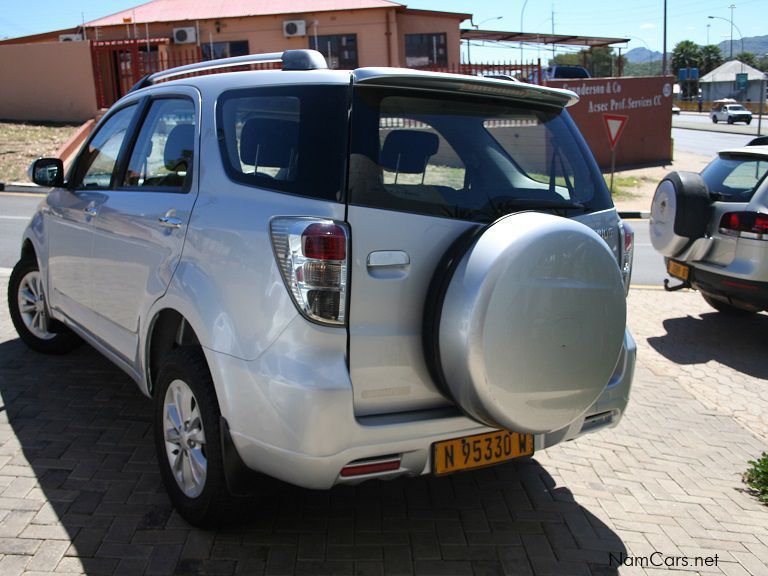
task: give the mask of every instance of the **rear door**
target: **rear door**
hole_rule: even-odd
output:
[[[113,190],[104,191],[98,217],[94,221],[94,238],[91,306],[98,318],[94,332],[125,360],[132,364],[137,362],[139,335],[149,307],[165,292],[180,258],[188,222],[197,194],[197,156],[199,133],[200,95],[193,87],[171,87],[154,89],[151,98],[144,100],[140,123],[125,155]]]
[[[433,274],[449,247],[465,232],[491,223],[504,214],[525,210],[549,210],[563,216],[573,217],[613,208],[606,187],[569,117],[557,106],[533,107],[513,100],[471,96],[455,90],[419,90],[358,84],[354,90],[350,152],[348,221],[351,229],[352,255],[349,314],[349,361],[356,414],[365,415],[433,408],[448,405],[430,375],[424,353],[423,334],[425,304],[436,295],[429,293]],[[498,91],[516,85],[500,83]]]

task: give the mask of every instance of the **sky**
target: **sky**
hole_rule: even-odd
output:
[[[474,22],[482,29],[520,31],[522,9],[522,31],[552,33],[553,24],[555,34],[565,34],[630,38],[627,48],[644,47],[660,52],[663,44],[663,0],[511,0],[463,0],[399,0],[410,8],[472,13]],[[0,38],[24,36],[73,26],[138,5],[142,0],[34,0],[27,2],[0,0]],[[677,42],[688,39],[700,44],[716,44],[730,38],[730,2],[723,0],[667,0],[667,47],[670,53]],[[768,26],[765,16],[766,0],[735,0],[733,12],[735,52],[739,49],[739,30],[744,37],[768,35]],[[509,46],[472,44],[472,61],[517,60],[520,55],[519,45]],[[551,48],[527,46],[522,54],[525,60],[551,57]],[[579,48],[560,48],[557,52],[577,51]],[[465,21],[461,27],[468,28],[471,22]]]

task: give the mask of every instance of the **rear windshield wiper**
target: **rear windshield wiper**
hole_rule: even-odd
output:
[[[498,209],[516,208],[535,209],[552,209],[579,210],[584,211],[585,207],[582,203],[570,201],[560,201],[543,199],[527,198],[506,198],[498,202],[494,202],[494,207]]]

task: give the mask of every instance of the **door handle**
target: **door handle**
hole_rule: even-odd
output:
[[[410,265],[410,258],[407,252],[394,250],[396,251],[379,251],[371,252],[367,258],[367,268],[374,268],[403,267]]]
[[[176,229],[180,228],[182,225],[182,221],[180,218],[169,216],[158,217],[159,222],[162,227]]]

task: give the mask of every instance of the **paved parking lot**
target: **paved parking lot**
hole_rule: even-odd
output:
[[[27,574],[400,574],[467,575],[524,574],[670,574],[670,563],[689,574],[768,575],[768,509],[744,491],[740,478],[748,460],[768,449],[768,363],[764,362],[768,315],[739,320],[726,319],[710,311],[698,294],[637,290],[630,295],[630,324],[639,344],[639,361],[630,409],[620,426],[538,454],[534,459],[451,477],[378,482],[320,492],[284,487],[264,503],[249,502],[230,527],[211,533],[190,528],[172,509],[159,481],[151,439],[150,404],[129,379],[88,347],[56,359],[29,352],[14,336],[5,305],[0,306],[0,575]],[[4,296],[7,277],[0,277],[0,291]]]

